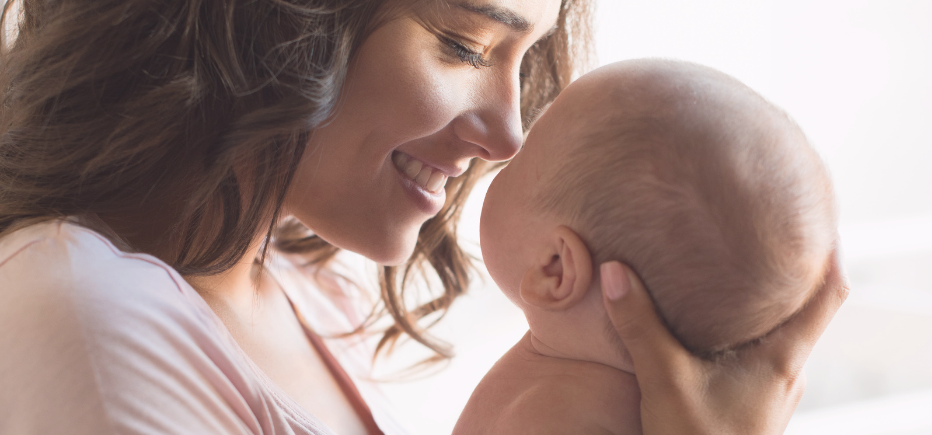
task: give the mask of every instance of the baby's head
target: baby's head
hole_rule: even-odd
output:
[[[584,76],[565,90],[532,129],[524,149],[490,186],[482,217],[482,249],[488,267],[495,281],[525,313],[533,331],[567,353],[589,353],[584,347],[611,339],[601,301],[596,265],[615,259],[629,265],[642,279],[674,335],[693,353],[708,357],[765,335],[800,309],[820,285],[835,241],[836,211],[830,180],[821,162],[795,123],[788,116],[738,81],[722,73],[694,64],[663,60],[639,60],[612,64]]]

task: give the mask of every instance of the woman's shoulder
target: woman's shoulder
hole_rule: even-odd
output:
[[[7,274],[14,273],[23,274],[26,279],[18,282],[41,281],[57,281],[74,285],[99,283],[122,280],[137,273],[153,273],[159,276],[158,283],[179,287],[180,278],[171,267],[156,258],[146,254],[123,252],[101,234],[67,219],[54,219],[21,228],[0,238],[0,273]],[[26,275],[24,269],[34,273]]]
[[[11,416],[10,421],[0,421],[0,433],[6,433],[6,423],[26,433],[117,433],[143,431],[158,433],[327,433],[320,425],[286,409],[264,388],[230,336],[209,308],[172,268],[150,255],[122,252],[99,233],[61,219],[25,227],[0,239],[0,349],[0,414]]]
[[[0,348],[4,349],[0,361],[0,412],[12,417],[10,423],[29,433],[97,432],[102,433],[120,432],[119,425],[130,421],[127,415],[142,415],[132,409],[132,401],[115,399],[123,395],[120,391],[132,391],[136,399],[155,393],[145,381],[145,376],[155,376],[171,382],[164,374],[165,367],[175,369],[172,352],[180,346],[165,346],[165,341],[181,342],[188,333],[169,326],[183,316],[171,293],[178,293],[178,286],[167,271],[153,262],[123,254],[99,234],[64,220],[54,220],[32,225],[5,235],[0,241]],[[161,371],[151,364],[163,364]]]
[[[67,220],[52,220],[25,227],[0,238],[0,280],[4,281],[3,292],[7,298],[16,298],[21,312],[31,306],[58,305],[73,312],[99,312],[100,316],[91,317],[103,320],[113,317],[104,314],[118,308],[153,312],[189,311],[197,317],[197,309],[191,311],[192,305],[182,278],[169,266],[151,255],[122,252],[101,234]]]

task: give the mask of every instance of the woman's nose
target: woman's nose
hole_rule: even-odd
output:
[[[474,144],[479,148],[478,157],[491,161],[498,161],[510,159],[520,150],[523,139],[520,104],[520,85],[517,74],[502,74],[480,82],[473,93],[474,97],[472,108],[462,115],[454,128],[454,132],[461,140]]]

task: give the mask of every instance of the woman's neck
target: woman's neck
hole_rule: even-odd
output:
[[[184,276],[185,280],[219,313],[218,309],[231,309],[237,312],[242,312],[253,309],[257,300],[257,294],[260,290],[260,277],[262,269],[256,261],[263,243],[261,239],[253,242],[245,255],[230,268],[217,274],[197,276]]]

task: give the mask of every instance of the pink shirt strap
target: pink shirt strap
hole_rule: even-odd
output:
[[[329,350],[321,338],[308,327],[307,323],[300,312],[291,300],[288,299],[307,337],[318,353],[321,357],[327,368],[337,383],[365,427],[369,435],[385,435],[378,426],[369,407],[364,400],[352,380]]]

